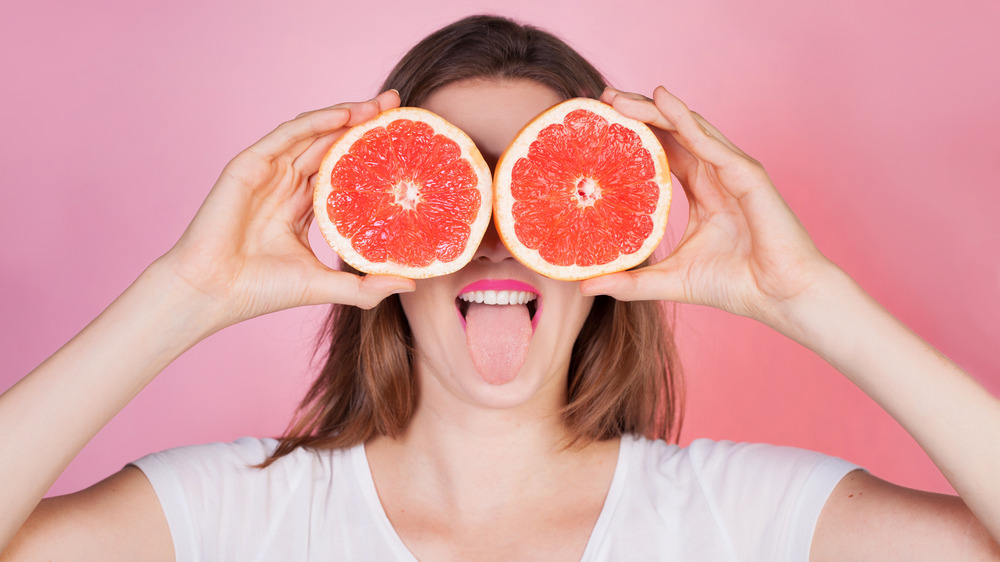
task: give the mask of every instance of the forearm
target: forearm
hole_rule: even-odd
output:
[[[895,419],[913,436],[996,540],[1000,541],[1000,438],[1000,402],[960,368],[916,335],[884,309],[843,272],[837,270],[827,275],[812,295],[803,295],[774,327],[813,350],[851,380]]]
[[[98,317],[64,346],[0,397],[0,506],[0,549],[7,544],[55,480],[90,439],[105,425],[171,361],[214,330],[209,311],[195,294],[181,290],[160,267],[154,265],[144,273]]]

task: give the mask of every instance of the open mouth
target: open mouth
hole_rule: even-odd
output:
[[[506,384],[516,379],[528,357],[528,353],[542,310],[540,292],[527,283],[510,279],[499,280],[487,279],[474,282],[461,290],[455,300],[457,312],[464,332],[469,356],[482,381],[492,385]]]
[[[526,306],[533,328],[534,330],[540,307],[538,291],[527,284],[511,280],[499,281],[486,280],[474,283],[462,289],[456,300],[456,307],[462,318],[463,326],[470,306],[474,304],[481,304],[493,306]]]
[[[538,308],[537,303],[538,295],[527,291],[499,291],[487,290],[461,293],[456,301],[460,314],[465,317],[471,303],[478,303],[501,306],[506,305],[524,305],[528,307],[529,316],[533,321]]]

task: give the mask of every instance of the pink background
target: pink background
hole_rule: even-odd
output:
[[[7,388],[85,325],[178,237],[228,159],[276,125],[308,109],[369,97],[396,59],[420,37],[461,16],[484,11],[510,15],[556,32],[582,51],[619,87],[647,93],[664,83],[764,164],[822,249],[911,327],[999,394],[1000,232],[998,221],[1000,46],[1000,9],[995,1],[933,3],[901,1],[806,3],[798,1],[603,2],[511,0],[503,4],[440,0],[398,3],[290,2],[183,2],[21,2],[0,8],[0,121],[3,130],[0,244],[0,389]],[[684,442],[702,436],[798,445],[845,457],[903,485],[948,491],[947,484],[911,439],[880,409],[814,355],[753,322],[709,310],[683,307],[678,330],[690,387]],[[147,452],[178,445],[281,432],[307,382],[314,334],[323,309],[288,311],[252,321],[210,337],[170,367],[89,444],[52,490],[59,494],[85,487]],[[671,216],[674,241],[686,220],[682,201]]]

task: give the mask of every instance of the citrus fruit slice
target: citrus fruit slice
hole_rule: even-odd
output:
[[[501,238],[514,257],[535,271],[554,279],[577,280],[630,268],[647,259],[664,235],[671,198],[671,180],[666,155],[655,135],[645,124],[621,115],[610,106],[594,99],[575,98],[561,103],[544,112],[527,124],[499,159],[494,176],[494,220]]]
[[[369,121],[352,128],[334,143],[321,164],[314,193],[314,212],[324,238],[345,262],[363,272],[422,278],[450,273],[458,270],[471,260],[489,224],[492,193],[490,170],[473,142],[465,133],[436,114],[419,108],[403,107],[385,111]]]

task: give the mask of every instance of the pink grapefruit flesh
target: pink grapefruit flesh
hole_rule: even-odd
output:
[[[492,194],[489,169],[471,139],[459,129],[434,113],[422,109],[406,107],[386,111],[369,121],[352,128],[334,143],[320,167],[314,197],[314,212],[324,238],[343,260],[360,271],[420,278],[455,272],[471,260],[489,223]]]
[[[606,104],[593,99],[577,98],[556,105],[527,124],[500,158],[494,176],[494,220],[502,240],[517,259],[537,272],[555,279],[577,280],[634,267],[647,258],[660,242],[665,231],[671,196],[670,173],[665,153],[657,138],[645,124],[623,116]]]

